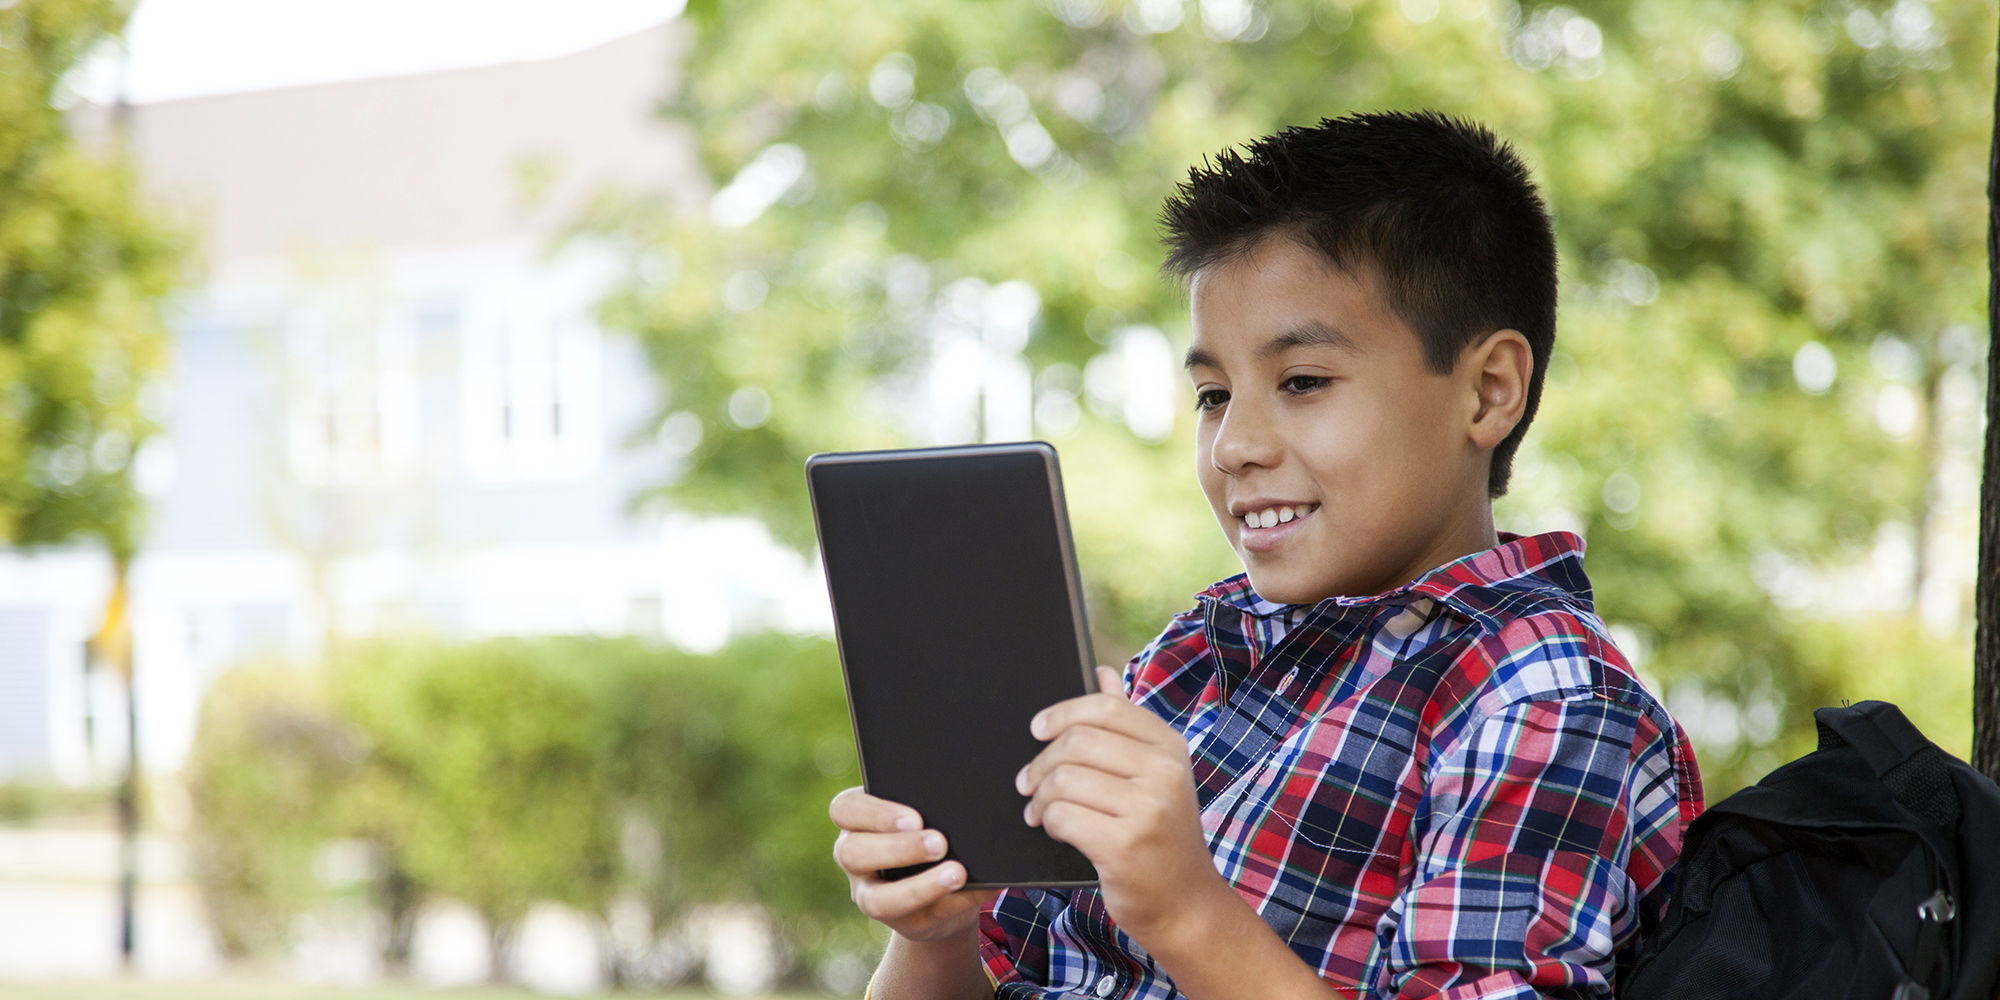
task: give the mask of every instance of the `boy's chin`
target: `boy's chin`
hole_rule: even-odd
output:
[[[1292,605],[1315,605],[1324,600],[1339,597],[1371,597],[1383,591],[1382,581],[1384,574],[1380,573],[1361,579],[1374,567],[1334,564],[1330,558],[1302,566],[1296,562],[1245,558],[1244,562],[1251,587],[1260,598],[1274,603]]]
[[[1312,605],[1330,597],[1338,596],[1326,581],[1302,579],[1299,574],[1289,574],[1281,571],[1248,569],[1247,574],[1252,588],[1260,598],[1274,603],[1292,605]]]

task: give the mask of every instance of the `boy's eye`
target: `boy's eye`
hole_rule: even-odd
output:
[[[1196,409],[1201,412],[1215,409],[1223,405],[1228,401],[1229,395],[1226,390],[1218,389],[1206,389],[1197,393],[1196,402]]]
[[[1305,394],[1329,384],[1332,379],[1322,376],[1296,375],[1284,380],[1281,384],[1281,388],[1290,393],[1297,395]]]

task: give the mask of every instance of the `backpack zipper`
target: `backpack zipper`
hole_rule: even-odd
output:
[[[1916,946],[1908,978],[1894,991],[1893,1000],[1930,1000],[1930,991],[1924,983],[1932,979],[1942,953],[1946,930],[1955,915],[1955,905],[1949,893],[1940,888],[1917,906],[1919,925]]]

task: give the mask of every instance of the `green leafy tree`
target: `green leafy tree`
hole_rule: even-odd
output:
[[[86,52],[121,30],[130,9],[115,0],[37,0],[0,9],[0,190],[0,540],[22,547],[96,538],[123,564],[137,546],[139,500],[131,475],[131,457],[155,426],[142,400],[167,363],[167,342],[158,304],[177,284],[185,258],[182,239],[139,194],[136,179],[116,150],[79,147],[55,101],[60,82]]]
[[[1501,515],[1506,527],[1583,529],[1601,608],[1695,733],[1716,793],[1811,745],[1810,708],[1849,696],[1898,699],[1946,746],[1965,747],[1968,630],[1917,620],[1908,574],[1878,586],[1863,579],[1871,551],[1931,558],[1950,522],[1947,467],[1958,458],[1948,403],[1973,385],[1983,344],[1979,244],[1994,13],[1991,5],[1794,0],[1755,3],[1582,0],[1563,6],[1488,0],[1049,0],[1045,5],[767,1],[701,6],[676,113],[691,123],[718,188],[705,214],[640,202],[604,202],[589,228],[629,253],[631,280],[605,303],[606,319],[641,336],[669,393],[659,439],[684,455],[658,492],[691,510],[754,514],[792,544],[811,544],[800,462],[814,451],[924,443],[920,404],[953,329],[990,324],[996,288],[1025,281],[1038,307],[1021,354],[1036,380],[1038,431],[1060,445],[1103,658],[1131,652],[1202,585],[1235,569],[1192,482],[1190,419],[1141,420],[1117,392],[1140,326],[1185,346],[1184,298],[1154,279],[1156,207],[1189,164],[1278,127],[1357,110],[1428,107],[1485,121],[1518,145],[1533,166],[1555,213],[1563,258],[1562,317],[1548,394]]]
[[[90,539],[105,546],[113,561],[113,584],[103,625],[92,642],[92,656],[110,665],[132,689],[131,635],[124,617],[127,571],[138,542],[140,501],[132,474],[132,457],[154,427],[143,401],[166,363],[167,343],[158,305],[181,276],[182,240],[140,196],[119,141],[109,151],[80,149],[58,104],[60,83],[86,52],[121,31],[130,8],[117,0],[33,0],[0,8],[0,544],[28,548]],[[117,802],[120,832],[129,846],[137,835],[139,786],[136,715],[127,709],[128,759]],[[129,849],[121,883],[124,957],[128,965],[135,959],[136,875]]]

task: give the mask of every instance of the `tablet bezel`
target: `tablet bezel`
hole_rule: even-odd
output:
[[[815,454],[806,459],[805,470],[817,538],[824,538],[814,472],[823,467],[950,458],[954,459],[1030,455],[1041,458],[1047,475],[1048,495],[1052,507],[1084,694],[1097,693],[1096,664],[1056,448],[1044,442],[1025,442]],[[856,752],[865,791],[869,791],[868,769],[853,694],[846,645],[841,632],[839,611],[831,583],[833,569],[827,562],[824,544],[820,545],[821,567],[828,580],[828,598],[832,611]],[[1077,881],[997,882],[968,881],[961,890],[1005,889],[1009,888],[1076,889],[1098,888],[1098,879]],[[918,871],[932,866],[925,864],[901,871]]]

